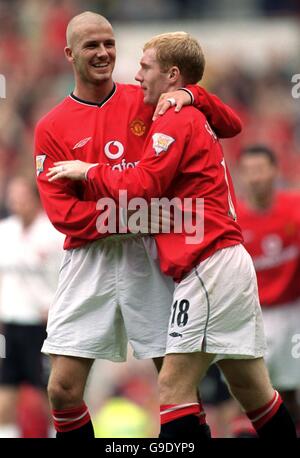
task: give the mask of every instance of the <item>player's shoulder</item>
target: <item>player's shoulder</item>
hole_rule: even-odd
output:
[[[19,220],[16,216],[12,215],[7,217],[6,217],[1,220],[0,221],[0,231],[2,234],[3,236],[3,233],[12,234],[14,230],[20,226],[20,224]]]
[[[143,94],[143,92],[140,86],[135,84],[123,83],[116,83],[116,92],[120,94],[121,95],[131,95],[135,96],[141,94]]]
[[[51,224],[49,219],[46,214],[42,209],[38,214],[35,220],[35,226],[40,228],[43,227],[46,229],[52,229],[52,224]]]
[[[181,110],[179,112],[175,112],[175,109],[169,109],[168,112],[170,112],[170,116],[171,116],[175,119],[179,116],[180,121],[185,123],[187,124],[191,124],[196,123],[197,127],[199,124],[200,126],[205,124],[206,120],[206,118],[204,114],[199,110],[192,105],[186,105],[188,106],[183,106]]]
[[[155,122],[157,127],[168,125],[172,126],[178,129],[182,132],[186,129],[189,130],[196,130],[200,132],[204,127],[205,129],[206,118],[203,113],[198,110],[192,106],[184,106],[179,112],[175,112],[175,108],[169,108],[166,113],[158,118]]]
[[[54,124],[56,123],[60,123],[60,121],[65,119],[66,114],[66,110],[67,110],[70,103],[70,97],[66,97],[61,101],[49,111],[40,118],[36,125],[36,131],[40,130],[41,129],[46,129],[50,127]]]
[[[148,107],[143,103],[144,94],[140,86],[134,84],[118,83],[116,85],[116,103],[121,105],[130,107],[135,106],[143,106],[144,108]]]
[[[34,222],[33,231],[38,234],[39,238],[43,237],[47,241],[50,243],[50,241],[54,241],[61,245],[61,247],[64,240],[64,235],[56,230],[43,210],[38,215]]]
[[[278,190],[276,194],[276,199],[278,204],[287,207],[292,207],[296,206],[300,209],[300,191],[296,190]]]

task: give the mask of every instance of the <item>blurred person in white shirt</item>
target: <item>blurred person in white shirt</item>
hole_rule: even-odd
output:
[[[3,336],[1,340],[3,344],[0,362],[0,437],[18,437],[20,433],[17,423],[17,408],[21,385],[25,383],[43,391],[46,387],[48,374],[46,357],[39,352],[46,334],[46,324],[48,309],[54,295],[57,284],[59,266],[61,259],[63,237],[53,227],[41,208],[38,192],[33,181],[23,177],[15,177],[9,184],[7,190],[7,207],[12,215],[0,221],[0,331]],[[47,408],[47,402],[45,397],[45,413]]]

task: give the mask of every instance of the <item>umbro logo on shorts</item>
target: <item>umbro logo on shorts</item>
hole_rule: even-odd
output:
[[[169,334],[171,337],[182,337],[182,334],[175,332],[173,332]]]

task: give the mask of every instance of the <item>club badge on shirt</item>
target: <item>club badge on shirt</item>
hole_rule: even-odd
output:
[[[38,176],[43,172],[44,168],[44,162],[46,158],[46,155],[44,154],[42,155],[37,155],[36,158],[36,175]]]
[[[136,119],[131,122],[130,127],[132,133],[137,136],[143,136],[146,131],[146,127],[145,123],[141,120],[140,119]]]
[[[152,136],[153,140],[153,147],[157,155],[164,151],[164,152],[168,150],[169,146],[176,140],[170,136],[167,135],[162,133],[156,133]]]

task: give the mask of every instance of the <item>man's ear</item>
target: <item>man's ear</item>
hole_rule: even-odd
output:
[[[168,76],[171,81],[172,82],[176,82],[180,76],[180,71],[178,67],[176,66],[172,66],[169,71]]]
[[[66,57],[69,62],[74,62],[74,59],[72,49],[70,47],[66,46],[64,49],[64,52]]]

